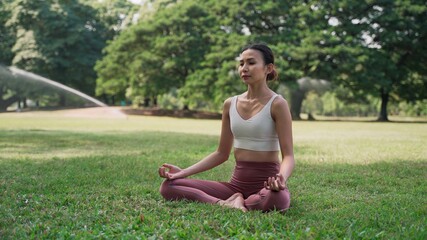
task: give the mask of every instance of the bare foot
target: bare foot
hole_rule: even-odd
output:
[[[236,198],[241,197],[243,198],[243,195],[240,193],[236,193],[234,194],[227,199],[226,201],[230,201],[230,202],[235,200]]]
[[[226,200],[220,200],[218,203],[219,205],[228,207],[233,208],[241,209],[244,212],[248,211],[244,205],[244,199],[242,194],[240,193],[236,193]]]

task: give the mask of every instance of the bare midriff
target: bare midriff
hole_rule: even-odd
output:
[[[236,161],[240,161],[261,162],[276,162],[280,163],[279,155],[279,151],[256,151],[237,148],[235,148],[234,153],[234,154]]]

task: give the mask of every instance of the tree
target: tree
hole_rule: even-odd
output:
[[[419,90],[425,87],[425,53],[416,49],[425,50],[425,31],[421,23],[425,22],[425,6],[418,2],[410,3],[403,1],[313,1],[301,0],[289,2],[283,1],[265,1],[213,0],[200,2],[192,0],[184,1],[155,1],[159,5],[155,12],[124,32],[107,47],[105,58],[97,64],[98,80],[98,94],[117,94],[131,98],[138,96],[156,95],[168,92],[172,88],[177,88],[180,97],[184,98],[187,105],[197,107],[202,102],[209,102],[209,106],[214,109],[219,109],[226,97],[240,92],[246,88],[238,78],[236,58],[242,46],[250,42],[267,42],[276,54],[276,62],[279,72],[280,81],[292,89],[290,97],[292,117],[298,120],[305,92],[300,89],[297,80],[306,77],[313,79],[325,79],[345,89],[351,89],[355,98],[382,92],[384,107],[390,95],[409,100],[423,99],[425,92]],[[277,82],[272,88],[278,87]]]
[[[106,56],[95,66],[99,76],[97,94],[123,95],[126,91],[126,97],[133,98],[138,96],[149,97],[154,97],[160,94],[168,92],[171,88],[182,86],[187,76],[191,74],[199,65],[210,43],[209,35],[205,34],[212,25],[207,11],[199,6],[196,1],[186,1],[179,4],[172,4],[172,7],[164,7],[158,10],[152,18],[144,19],[126,30],[105,49]]]
[[[278,66],[282,81],[295,86],[298,79],[307,76],[317,78],[330,75],[331,67],[329,67],[328,56],[321,40],[324,33],[324,28],[329,26],[323,12],[304,1],[290,3],[257,1],[243,2],[235,0],[227,1],[211,1],[203,2],[189,1],[174,3],[165,2],[167,7],[159,8],[154,17],[141,22],[118,38],[106,49],[107,55],[98,65],[98,94],[106,93],[123,95],[127,90],[128,96],[145,95],[149,93],[160,94],[159,90],[167,92],[171,87],[179,88],[179,94],[190,106],[196,106],[201,102],[211,102],[211,107],[218,109],[226,97],[246,89],[237,75],[237,57],[242,47],[249,42],[261,41],[266,42],[277,52]],[[294,118],[299,118],[299,107],[293,107],[297,110]],[[125,53],[127,49],[132,49],[133,53]],[[298,101],[292,101],[294,106],[298,106]],[[157,74],[160,69],[163,75]],[[149,71],[154,68],[158,71]]]
[[[11,11],[10,6],[11,0],[0,0],[0,56],[0,64],[2,64],[7,66],[11,64],[13,58],[12,47],[16,41],[16,37],[14,33],[10,28],[6,27],[6,23],[8,19],[9,19],[11,15]]]
[[[9,106],[17,102],[18,109],[27,108],[27,100],[31,100],[28,102],[34,107],[58,107],[62,100],[62,98],[66,98],[66,107],[96,106],[97,104],[78,94],[71,92],[54,82],[54,84],[42,77],[13,67],[0,66],[0,112],[6,111]]]
[[[107,41],[111,40],[119,34],[123,30],[132,25],[135,16],[139,14],[143,8],[137,5],[133,4],[129,1],[123,0],[103,0],[99,1],[87,0],[79,0],[82,2],[93,7],[95,11],[97,21],[102,24],[104,29],[105,29],[103,38]]]
[[[101,50],[105,44],[105,28],[96,17],[96,13],[92,7],[81,4],[76,0],[63,1],[59,0],[48,2],[42,1],[16,0],[12,2],[12,12],[11,17],[7,22],[7,27],[13,29],[17,39],[12,49],[14,55],[12,64],[20,68],[36,73],[87,93],[93,94],[95,83],[95,73],[93,69],[95,62],[101,55]]]
[[[427,40],[427,30],[425,26],[427,19],[427,7],[424,1],[387,0],[389,1],[340,1],[331,6],[331,14],[336,20],[336,25],[334,31],[341,38],[342,42],[352,50],[345,54],[346,58],[342,60],[339,71],[341,75],[336,79],[342,84],[352,90],[363,89],[363,94],[378,94],[381,99],[381,107],[378,121],[388,121],[387,107],[390,97],[411,101],[427,98],[426,88],[427,58],[426,50]]]
[[[0,112],[2,112],[6,111],[9,106],[19,100],[20,100],[20,94],[13,90],[12,84],[16,82],[12,81],[6,81],[6,78],[10,78],[13,77],[5,66],[0,66]]]
[[[293,89],[291,96],[291,109],[293,118],[298,120],[302,102],[305,93],[300,94],[297,80],[303,77],[321,78],[325,77],[330,78],[332,69],[330,55],[328,55],[328,48],[338,45],[324,46],[325,29],[329,27],[324,11],[316,5],[316,1],[293,1],[292,3],[284,1],[271,1],[267,2],[258,0],[259,1],[208,1],[205,6],[216,18],[218,28],[211,30],[216,37],[211,50],[204,59],[203,69],[197,69],[192,77],[188,78],[181,92],[186,91],[188,98],[195,97],[199,99],[210,98],[213,94],[215,101],[215,105],[219,106],[227,96],[241,92],[244,88],[236,72],[237,63],[235,59],[244,45],[250,42],[264,42],[270,45],[276,54],[276,62],[279,72],[280,82],[286,84]],[[201,85],[201,91],[190,90]],[[271,85],[274,90],[279,84]]]

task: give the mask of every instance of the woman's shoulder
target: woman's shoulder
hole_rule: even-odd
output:
[[[280,94],[276,94],[276,96],[272,103],[272,110],[273,112],[277,111],[281,111],[283,110],[288,111],[289,109],[288,103],[286,99],[281,95]]]
[[[280,94],[275,93],[274,97],[275,96],[273,103],[274,104],[287,104],[287,100]]]
[[[230,105],[233,100],[234,99],[235,99],[239,96],[241,95],[235,95],[233,96],[232,96],[226,99],[223,104],[226,105]]]
[[[231,103],[232,101],[235,96],[234,96],[227,98],[223,103],[223,109],[228,111],[229,107],[230,109]]]

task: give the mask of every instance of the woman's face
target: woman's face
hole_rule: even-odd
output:
[[[245,83],[252,83],[260,81],[266,81],[267,74],[271,71],[268,66],[265,65],[263,58],[262,53],[257,50],[251,49],[247,49],[240,54],[240,63],[238,68],[240,77]]]

